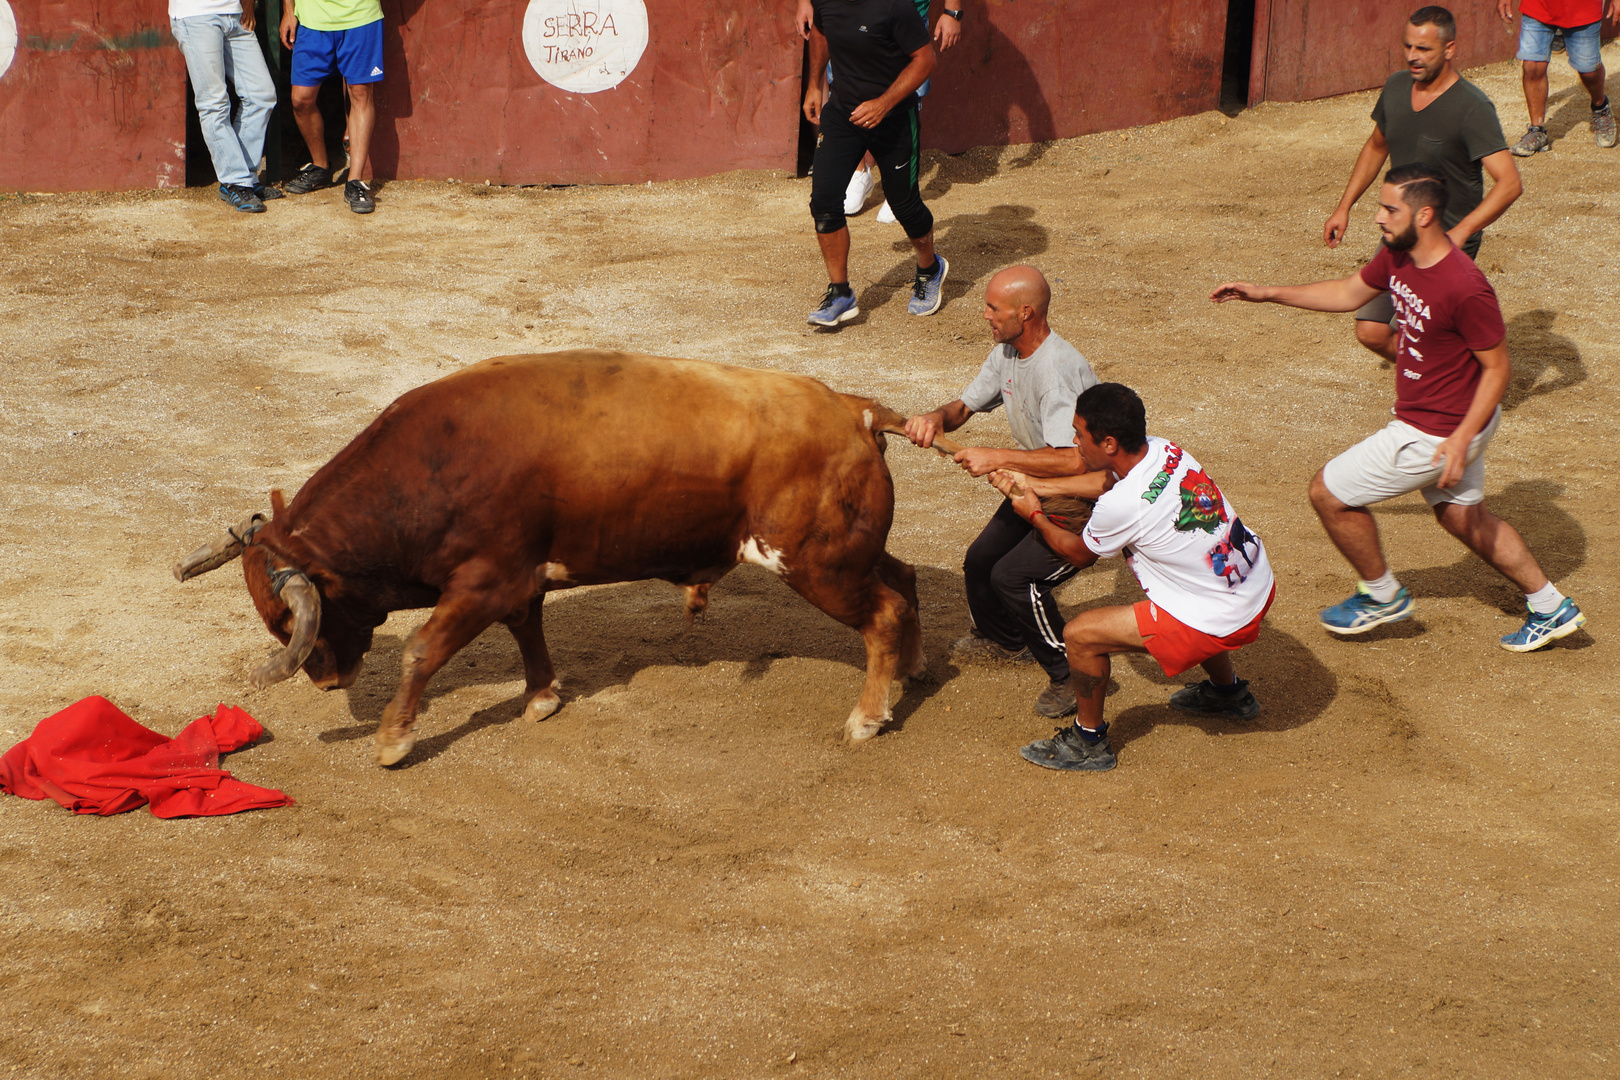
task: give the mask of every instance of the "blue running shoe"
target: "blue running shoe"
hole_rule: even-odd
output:
[[[1517,631],[1500,639],[1501,648],[1515,652],[1527,652],[1539,649],[1553,641],[1573,633],[1585,625],[1588,619],[1569,598],[1565,598],[1553,613],[1544,615],[1531,611],[1522,627]]]
[[[1402,585],[1394,600],[1386,604],[1377,602],[1363,587],[1358,586],[1358,592],[1341,603],[1320,612],[1320,620],[1323,627],[1334,633],[1352,635],[1367,632],[1379,625],[1404,620],[1411,615],[1414,605],[1409,590]]]
[[[260,197],[250,188],[245,186],[221,184],[219,188],[219,197],[238,211],[250,213],[263,213],[266,209]]]
[[[936,253],[937,272],[930,276],[918,271],[914,280],[912,297],[908,305],[909,314],[919,316],[927,316],[936,312],[942,304],[942,286],[948,272],[948,263],[944,256]]]
[[[825,327],[832,327],[852,319],[860,314],[854,294],[839,295],[834,285],[829,285],[820,306],[807,317],[810,325]]]

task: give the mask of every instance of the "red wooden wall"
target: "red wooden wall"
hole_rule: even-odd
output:
[[[793,169],[796,160],[802,45],[792,24],[793,0],[645,0],[648,29],[646,49],[617,85],[590,94],[565,90],[539,77],[522,39],[529,0],[384,0],[386,77],[380,88],[374,167],[379,177],[539,182],[628,182],[693,176],[740,168]],[[1159,0],[1133,8],[1113,0],[966,0],[962,42],[941,58],[922,125],[926,144],[945,150],[1052,139],[1151,122],[1212,108],[1219,102],[1227,0]],[[4,0],[16,14],[17,55],[0,77],[0,188],[57,189],[153,187],[184,183],[185,63],[168,32],[166,0]],[[1401,65],[1400,30],[1416,0],[1257,0],[1250,100],[1300,100],[1376,86]],[[1513,55],[1515,40],[1494,17],[1494,0],[1456,0],[1461,63],[1472,66]],[[625,0],[573,0],[581,11]]]
[[[1402,31],[1410,14],[1423,4],[1418,0],[1256,0],[1255,32],[1249,96],[1251,104],[1264,100],[1302,101],[1380,86],[1392,73],[1403,68]],[[1517,50],[1517,23],[1510,33],[1496,15],[1496,0],[1444,0],[1458,22],[1456,63],[1464,69],[1514,57]]]
[[[15,17],[18,47],[8,68],[0,77],[0,188],[35,190],[115,189],[183,186],[185,173],[185,64],[169,33],[166,0],[7,0]]]
[[[1110,0],[966,0],[962,41],[940,57],[921,123],[925,145],[955,153],[973,146],[1048,140],[1142,124],[1211,109],[1219,105],[1226,12],[1226,0],[1159,0],[1136,7]]]

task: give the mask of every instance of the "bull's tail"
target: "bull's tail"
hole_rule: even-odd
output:
[[[882,433],[886,430],[895,431],[903,428],[906,417],[872,399],[856,395],[838,393],[837,397],[873,441],[880,453],[885,449],[886,443]]]

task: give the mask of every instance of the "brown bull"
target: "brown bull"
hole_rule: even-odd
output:
[[[174,567],[180,581],[242,556],[248,589],[263,620],[285,647],[252,674],[254,685],[264,686],[302,669],[322,689],[352,686],[376,628],[394,610],[433,607],[433,614],[404,648],[402,678],[376,733],[376,760],[390,766],[414,746],[416,711],[427,682],[447,660],[494,622],[504,622],[516,638],[526,671],[525,716],[543,720],[561,705],[541,625],[545,593],[580,585],[660,578],[686,587],[688,613],[703,610],[709,587],[742,561],[763,565],[821,610],[863,634],[868,680],[846,726],[852,741],[873,737],[888,718],[889,682],[923,670],[913,568],[884,551],[894,503],[880,428],[904,419],[869,399],[840,394],[805,376],[595,350],[493,358],[406,393],[305,484],[289,506],[272,491],[273,517],[256,514]]]

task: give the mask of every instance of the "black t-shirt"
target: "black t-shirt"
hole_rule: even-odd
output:
[[[814,26],[827,38],[832,68],[831,103],[846,111],[885,93],[911,61],[911,54],[932,41],[925,23],[912,0],[814,0]]]
[[[1449,230],[1480,204],[1484,195],[1481,158],[1508,148],[1493,103],[1477,86],[1461,78],[1419,113],[1411,108],[1412,75],[1405,70],[1389,77],[1371,115],[1389,146],[1389,164],[1393,168],[1420,163],[1436,168],[1446,177],[1448,200],[1441,222]]]

